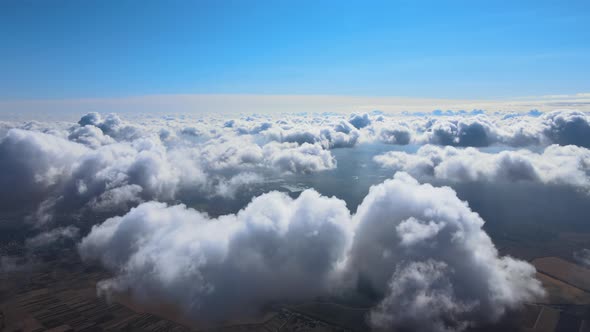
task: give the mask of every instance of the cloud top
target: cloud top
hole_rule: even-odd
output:
[[[344,202],[336,198],[323,197],[313,190],[306,190],[296,200],[275,191],[256,198],[240,212],[215,219],[181,205],[171,206],[161,203],[144,203],[123,216],[112,218],[96,226],[78,247],[83,258],[99,261],[117,275],[99,284],[102,291],[131,291],[139,301],[159,300],[169,303],[180,303],[191,316],[201,320],[218,322],[258,310],[266,303],[305,300],[346,291],[356,291],[356,279],[365,278],[381,300],[368,319],[373,326],[382,328],[407,327],[435,330],[459,330],[480,322],[497,319],[507,310],[544,294],[534,277],[535,269],[526,262],[500,256],[482,228],[484,221],[458,198],[452,189],[421,185],[408,174],[400,173],[393,179],[373,187],[352,218]]]

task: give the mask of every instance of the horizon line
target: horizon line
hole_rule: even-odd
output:
[[[480,109],[488,111],[526,112],[532,109],[547,111],[566,108],[590,112],[590,93],[575,93],[495,99],[468,99],[393,96],[365,96],[318,94],[154,94],[117,97],[0,100],[0,113],[16,115],[24,113],[44,113],[48,112],[65,114],[97,111],[102,112],[132,112],[209,113],[242,113],[257,112],[261,113],[302,112],[362,112],[378,110],[388,113],[399,113],[404,111],[419,112],[438,110],[468,110]]]

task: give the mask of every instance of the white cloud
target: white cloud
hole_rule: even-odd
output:
[[[343,201],[333,198],[322,197],[314,191],[305,191],[296,201],[281,193],[273,192],[257,198],[238,214],[212,219],[201,213],[181,205],[171,206],[161,203],[144,203],[122,217],[111,218],[93,229],[80,245],[80,254],[87,259],[96,259],[117,274],[115,278],[101,282],[98,288],[105,292],[130,289],[137,300],[146,302],[156,298],[164,303],[180,305],[200,320],[211,323],[232,317],[254,314],[265,304],[274,300],[300,300],[328,292],[334,274],[349,245],[350,235],[350,217]]]
[[[365,113],[363,114],[352,114],[348,121],[351,124],[356,128],[359,129],[363,128],[371,124],[371,120],[368,115],[369,114]]]
[[[32,216],[39,224],[51,220],[54,213],[77,213],[88,209],[105,212],[123,211],[145,200],[173,201],[186,190],[204,197],[219,196],[232,198],[238,189],[256,183],[265,182],[262,174],[303,173],[333,169],[336,164],[331,152],[318,143],[306,144],[269,142],[255,135],[230,133],[213,125],[214,120],[189,122],[194,126],[188,127],[185,119],[167,118],[163,120],[143,120],[130,123],[111,113],[104,117],[97,113],[91,113],[82,117],[78,124],[52,131],[40,125],[25,124],[28,130],[12,128],[0,142],[0,157],[6,161],[0,170],[0,196],[17,204],[36,205],[37,212]],[[254,117],[246,121],[256,128],[265,118]],[[193,129],[187,135],[187,128]]]
[[[590,150],[586,148],[587,115],[563,110],[543,115],[515,116],[504,113],[446,112],[401,116],[392,116],[376,112],[359,115],[320,113],[236,116],[234,120],[215,116],[149,116],[125,117],[92,113],[85,116],[78,123],[2,123],[6,134],[0,142],[0,197],[15,208],[33,212],[39,221],[50,221],[52,215],[73,216],[87,212],[120,215],[94,227],[79,247],[85,259],[96,259],[112,271],[115,277],[100,284],[101,291],[130,290],[139,302],[154,299],[179,306],[213,322],[257,311],[262,305],[277,300],[308,300],[320,295],[357,291],[373,294],[378,305],[371,313],[370,322],[379,328],[406,327],[422,330],[460,330],[479,322],[496,319],[505,311],[542,294],[531,265],[508,257],[500,257],[489,237],[482,229],[483,220],[449,188],[421,185],[403,171],[425,182],[507,184],[525,182],[544,187],[551,185],[589,189]],[[416,153],[388,152],[373,158],[380,165],[397,172],[394,178],[372,188],[353,216],[342,200],[324,197],[312,190],[304,191],[297,200],[276,192],[259,196],[239,212],[214,219],[205,214],[176,203],[202,199],[250,199],[251,191],[242,191],[273,177],[296,178],[304,174],[336,169],[335,148],[353,147],[364,154],[366,145],[378,142],[397,145],[424,144]],[[38,236],[49,242],[65,237],[62,228]],[[518,150],[506,150],[506,146],[522,148]],[[472,147],[491,147],[482,151]]]
[[[420,178],[433,178],[455,182],[480,181],[501,181],[505,182],[526,181],[548,184],[562,184],[589,189],[590,185],[588,174],[590,170],[590,150],[575,146],[564,146],[552,145],[545,148],[542,153],[536,153],[528,150],[506,151],[495,153],[486,153],[473,148],[440,147],[431,145],[422,146],[415,154],[395,151],[376,156],[374,160],[383,167],[389,168],[395,171],[406,171]]]
[[[542,119],[545,126],[544,133],[549,139],[555,143],[562,145],[568,145],[570,144],[590,148],[590,126],[588,116],[583,113],[575,111],[554,111],[543,116]]]
[[[263,151],[265,158],[272,167],[285,172],[300,173],[306,173],[330,169],[336,167],[336,161],[328,150],[323,149],[319,144],[315,144],[303,143],[301,146],[296,143],[280,143],[272,142],[267,144],[263,147]]]
[[[455,192],[447,187],[436,188],[428,184],[422,185],[405,173],[398,173],[394,178],[371,188],[352,220],[358,224],[353,244],[350,261],[350,270],[360,278],[365,279],[374,290],[385,296],[371,314],[370,321],[375,327],[386,328],[406,327],[415,330],[429,330],[434,331],[457,330],[484,321],[494,321],[507,310],[544,294],[540,283],[534,279],[535,269],[527,263],[507,257],[500,257],[490,238],[482,229],[484,221],[456,196]]]
[[[282,193],[272,192],[256,198],[240,212],[215,219],[181,205],[171,206],[161,203],[144,203],[123,216],[112,218],[94,227],[78,248],[83,258],[99,261],[115,274],[114,278],[101,282],[99,287],[102,292],[130,291],[136,300],[146,302],[155,301],[179,305],[191,316],[206,323],[218,323],[227,319],[254,314],[265,304],[275,301],[299,301],[355,289],[355,278],[366,278],[380,296],[380,303],[372,313],[370,322],[376,327],[422,327],[428,329],[458,329],[483,321],[495,320],[507,310],[543,294],[539,282],[534,279],[534,268],[525,262],[499,256],[489,237],[482,229],[483,220],[458,199],[452,189],[419,184],[407,174],[398,174],[394,179],[373,187],[352,218],[343,200],[323,197],[313,190],[306,190],[295,201]]]

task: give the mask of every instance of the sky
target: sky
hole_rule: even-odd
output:
[[[590,1],[580,1],[319,1],[6,1],[0,1],[0,101],[96,98],[100,99],[173,94],[395,96],[419,98],[492,99],[590,92]]]

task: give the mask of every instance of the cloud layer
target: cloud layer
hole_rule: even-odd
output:
[[[170,206],[160,203],[144,203],[123,216],[112,218],[97,226],[82,241],[78,250],[85,259],[99,261],[117,276],[102,282],[99,289],[106,292],[130,290],[135,298],[146,303],[155,300],[180,304],[193,318],[210,323],[254,313],[266,303],[311,300],[318,296],[354,291],[359,278],[364,278],[380,297],[379,304],[369,317],[374,327],[419,327],[431,330],[457,330],[484,321],[497,319],[506,309],[516,307],[543,294],[539,282],[534,279],[534,268],[525,262],[499,256],[490,239],[482,229],[483,220],[458,199],[452,189],[421,185],[408,175],[400,172],[395,178],[373,187],[352,218],[344,202],[336,198],[323,197],[313,190],[304,191],[296,200],[275,191],[256,198],[239,213],[214,219],[182,205]]]
[[[154,300],[181,307],[188,315],[207,325],[258,313],[268,303],[312,300],[320,296],[345,296],[355,292],[372,299],[375,306],[367,319],[373,327],[440,331],[461,330],[480,323],[497,320],[506,311],[543,295],[540,285],[534,278],[534,268],[526,262],[500,256],[483,228],[484,220],[470,208],[479,203],[478,212],[489,211],[488,196],[498,198],[504,192],[528,195],[534,188],[537,201],[552,200],[555,212],[567,206],[573,219],[585,213],[590,171],[590,126],[587,114],[568,110],[523,112],[441,111],[389,115],[378,111],[351,114],[317,113],[214,115],[138,115],[122,118],[115,114],[88,113],[75,122],[0,122],[0,203],[5,211],[24,215],[39,232],[25,243],[32,250],[82,236],[78,251],[87,261],[98,261],[112,272],[114,277],[100,283],[99,290],[106,294],[126,290],[144,304]],[[298,187],[328,188],[339,197],[365,196],[358,207],[335,197],[327,197],[312,189],[286,194],[267,190],[273,180]],[[506,206],[514,216],[540,220],[545,208],[510,205]],[[236,208],[218,218],[207,214],[203,206],[226,203]],[[475,190],[489,195],[478,201],[469,184],[485,184]],[[358,155],[352,166],[335,156]],[[558,187],[573,195],[542,194]],[[449,184],[454,188],[435,186],[424,182]],[[581,251],[575,255],[582,262],[587,255]],[[329,175],[342,174],[342,178],[333,182]],[[509,223],[507,213],[495,213]],[[377,180],[387,172],[393,179]],[[460,201],[457,192],[470,203]]]
[[[415,154],[403,152],[389,152],[374,157],[375,162],[394,171],[405,171],[424,179],[433,178],[453,182],[499,182],[503,183],[522,182],[530,182],[546,184],[561,184],[589,190],[590,150],[574,146],[564,146],[552,145],[546,148],[540,153],[532,152],[528,150],[506,151],[495,153],[486,153],[473,148],[459,149],[452,147],[441,147],[430,145],[422,146]]]
[[[336,168],[336,163],[331,153],[318,142],[305,143],[266,141],[258,143],[253,135],[227,134],[221,129],[209,129],[183,126],[171,131],[170,126],[127,123],[114,114],[103,117],[95,112],[82,117],[78,124],[63,128],[56,126],[52,129],[24,126],[30,129],[10,128],[0,142],[0,159],[4,161],[0,166],[0,197],[7,206],[21,206],[38,210],[31,218],[39,225],[51,220],[55,214],[65,213],[72,214],[90,210],[96,212],[125,211],[143,201],[155,200],[172,201],[182,196],[184,192],[196,192],[203,196],[221,196],[230,198],[234,196],[238,188],[263,181],[262,173],[308,173]]]

